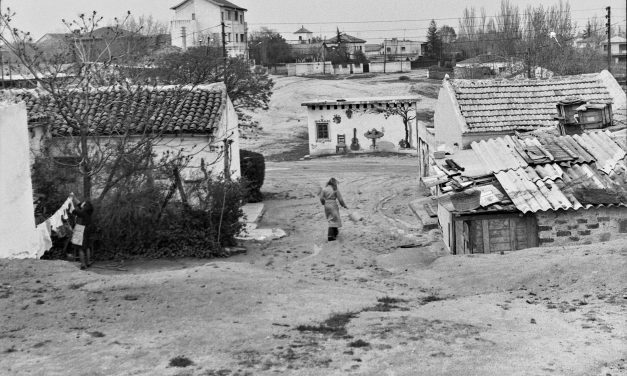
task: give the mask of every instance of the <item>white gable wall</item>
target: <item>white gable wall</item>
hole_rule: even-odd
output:
[[[441,87],[435,109],[434,118],[436,149],[437,151],[443,145],[450,151],[462,148],[462,131],[465,126],[465,122],[462,117],[453,93],[452,88],[447,87],[448,83],[444,82],[443,86]]]
[[[0,103],[0,205],[3,215],[0,221],[0,258],[33,258],[37,256],[37,250],[32,187],[29,158],[29,137],[27,129],[27,115],[25,103],[14,104]]]

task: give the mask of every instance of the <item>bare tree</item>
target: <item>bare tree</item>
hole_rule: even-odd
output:
[[[82,178],[82,193],[85,198],[92,199],[94,180],[98,183],[100,201],[117,184],[136,175],[148,174],[150,169],[154,169],[152,146],[164,136],[161,130],[141,128],[142,120],[151,117],[150,111],[158,112],[159,102],[140,111],[132,111],[133,104],[125,101],[140,98],[152,87],[122,74],[114,46],[116,42],[124,33],[123,27],[130,16],[130,11],[124,19],[115,19],[114,26],[107,28],[105,35],[99,26],[103,19],[95,11],[90,14],[80,14],[77,20],[63,22],[68,30],[68,44],[70,48],[51,55],[45,54],[35,46],[29,33],[21,31],[12,26],[15,14],[9,9],[0,13],[0,42],[15,55],[22,69],[30,73],[31,80],[40,88],[38,93],[23,93],[24,96],[32,95],[49,114],[65,125],[56,139],[68,142],[67,147],[78,157],[75,166]],[[172,89],[175,97],[183,98],[190,95],[192,89],[181,86]],[[175,160],[183,164],[187,157],[180,154],[170,156],[168,163]],[[124,118],[117,111],[124,108]],[[125,93],[123,97],[115,94],[121,91]]]
[[[407,148],[411,146],[410,140],[413,138],[411,122],[416,119],[416,107],[412,104],[398,102],[396,103],[389,103],[384,106],[378,106],[368,111],[370,112],[379,114],[383,114],[386,119],[390,117],[396,116],[400,117],[403,123],[405,132],[405,136],[400,145]]]

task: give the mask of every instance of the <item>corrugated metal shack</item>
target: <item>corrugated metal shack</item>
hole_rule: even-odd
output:
[[[627,154],[624,148],[612,138],[612,134],[606,131],[572,136],[510,136],[471,143],[471,150],[462,150],[449,157],[437,160],[436,175],[422,179],[427,186],[437,187],[438,203],[438,217],[445,243],[454,254],[503,252],[543,245],[589,243],[627,236]]]

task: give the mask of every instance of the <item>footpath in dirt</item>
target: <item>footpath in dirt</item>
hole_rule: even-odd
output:
[[[433,233],[423,233],[406,206],[415,195],[414,159],[406,157],[361,157],[267,164],[266,211],[261,226],[282,227],[289,236],[272,242],[247,243],[248,253],[228,259],[163,261],[152,263],[124,263],[122,268],[80,270],[73,264],[64,261],[0,260],[0,304],[3,324],[0,330],[0,374],[15,375],[409,375],[615,375],[624,374],[626,298],[625,279],[627,247],[619,242],[571,248],[533,249],[497,255],[451,256],[445,254]],[[326,242],[323,210],[313,193],[331,175],[336,176],[350,209],[361,211],[365,220],[354,223],[342,212],[344,224],[338,242]]]

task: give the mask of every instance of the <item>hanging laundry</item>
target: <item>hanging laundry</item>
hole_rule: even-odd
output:
[[[74,208],[72,198],[68,198],[63,204],[49,219],[51,229],[55,232],[59,232],[58,229],[64,226],[64,220],[68,220],[68,215]]]
[[[36,232],[37,236],[36,258],[39,258],[47,251],[52,247],[52,242],[50,234],[49,225],[48,221],[40,224],[36,226]]]

